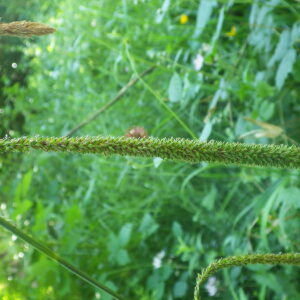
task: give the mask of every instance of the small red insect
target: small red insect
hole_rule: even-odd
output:
[[[135,126],[136,127],[132,127],[128,129],[126,135],[125,133],[125,137],[138,138],[146,138],[148,137],[148,133],[147,132],[143,127],[139,127]]]

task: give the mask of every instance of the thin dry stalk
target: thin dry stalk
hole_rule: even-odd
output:
[[[117,102],[124,96],[128,89],[136,84],[139,80],[141,78],[151,73],[155,68],[155,66],[152,66],[137,77],[128,82],[124,87],[122,87],[114,98],[99,109],[93,114],[83,121],[78,125],[68,132],[65,136],[65,137],[69,137],[71,136],[80,129],[88,124],[94,120],[101,114]]]

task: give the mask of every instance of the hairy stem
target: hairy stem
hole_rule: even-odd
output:
[[[118,154],[124,156],[149,157],[158,157],[175,161],[183,161],[192,163],[207,162],[229,165],[290,168],[300,168],[300,148],[295,146],[275,145],[267,145],[232,143],[211,141],[209,142],[201,142],[197,140],[177,139],[173,138],[165,139],[150,138],[104,137],[78,137],[74,138],[60,137],[23,137],[14,139],[0,139],[0,152],[28,152],[33,149],[45,151],[84,153],[97,153],[107,155]]]
[[[228,257],[217,261],[211,264],[198,275],[196,282],[196,286],[194,292],[194,300],[200,300],[200,288],[201,284],[209,278],[213,274],[219,270],[223,268],[233,267],[238,266],[243,266],[251,264],[267,264],[276,265],[281,264],[296,265],[300,265],[300,253],[292,253],[288,254],[253,254],[237,256]]]

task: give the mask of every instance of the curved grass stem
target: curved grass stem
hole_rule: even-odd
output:
[[[213,274],[219,270],[225,268],[239,266],[245,266],[251,264],[267,264],[276,265],[281,264],[296,265],[300,265],[300,253],[290,253],[286,254],[253,254],[237,256],[228,257],[217,261],[211,264],[198,275],[196,282],[196,286],[194,292],[194,300],[201,300],[200,293],[200,287],[203,283],[205,281]]]

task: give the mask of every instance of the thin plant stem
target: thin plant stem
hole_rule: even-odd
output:
[[[93,114],[83,121],[78,125],[68,132],[65,136],[66,137],[72,136],[74,133],[94,120],[101,114],[121,99],[130,87],[134,86],[141,78],[151,73],[155,68],[155,66],[152,66],[139,75],[135,78],[131,80],[122,88],[112,100],[107,103]]]
[[[109,288],[102,284],[96,281],[88,275],[66,261],[62,258],[56,253],[46,247],[41,243],[32,238],[14,226],[5,220],[4,218],[0,217],[0,226],[4,227],[4,228],[24,241],[49,258],[53,260],[78,277],[86,282],[90,285],[96,288],[104,291],[116,299],[122,300],[123,298],[115,292]]]
[[[300,148],[296,146],[248,144],[238,143],[220,142],[216,141],[202,142],[197,139],[192,140],[177,138],[168,138],[160,139],[151,137],[147,138],[109,137],[79,137],[75,138],[57,137],[22,137],[14,139],[0,139],[0,152],[28,152],[34,149],[50,152],[96,153],[107,155],[111,155],[116,154],[124,156],[145,157],[160,157],[164,159],[194,163],[204,162],[217,163],[227,165],[268,167],[289,168],[300,169]]]
[[[253,254],[237,256],[233,256],[221,259],[211,264],[198,275],[196,282],[196,286],[194,292],[194,300],[201,300],[200,293],[200,287],[208,278],[219,270],[225,268],[233,267],[238,266],[245,266],[251,264],[263,264],[280,265],[284,264],[293,265],[300,265],[300,253],[289,253],[285,254]]]

